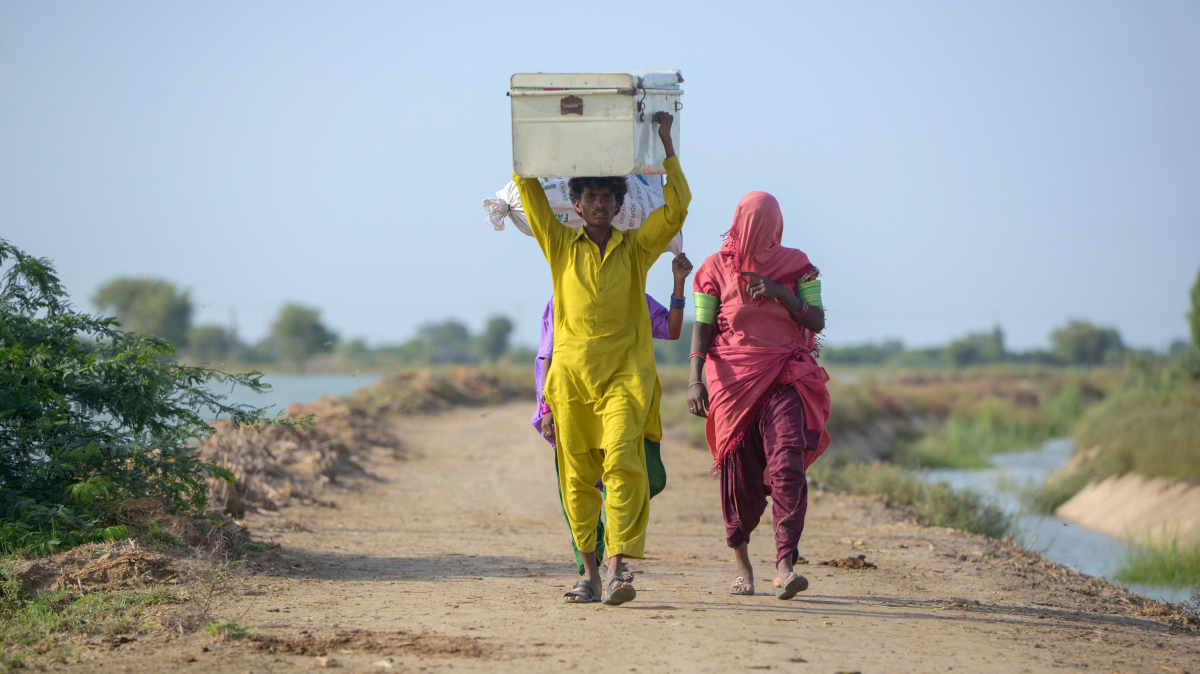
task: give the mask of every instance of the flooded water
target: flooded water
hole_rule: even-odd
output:
[[[1031,514],[1023,508],[1016,490],[1030,483],[1041,484],[1053,472],[1065,464],[1072,452],[1071,442],[1064,437],[1048,441],[1036,450],[993,456],[994,468],[981,470],[930,470],[923,474],[930,481],[945,481],[957,488],[969,488],[988,495],[1007,512],[1017,517],[1018,531],[1016,538],[1019,543],[1041,552],[1053,561],[1070,566],[1084,573],[1112,578],[1128,554],[1128,546],[1123,542],[1056,517]],[[1131,589],[1146,596],[1173,601],[1186,600],[1191,590],[1135,585]]]
[[[343,374],[267,374],[262,380],[271,385],[271,389],[262,394],[257,394],[243,387],[238,387],[231,390],[215,385],[211,388],[228,395],[227,402],[240,403],[269,408],[267,414],[272,417],[292,403],[306,403],[331,395],[347,395],[356,389],[375,383],[383,376],[377,373],[355,375],[347,373]]]

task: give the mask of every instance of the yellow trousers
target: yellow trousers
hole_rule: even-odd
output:
[[[554,406],[555,423],[560,441],[556,443],[560,485],[564,507],[576,545],[581,552],[593,552],[596,547],[596,533],[602,506],[605,514],[605,551],[608,556],[619,554],[640,559],[644,554],[650,498],[643,434],[645,407],[627,398],[611,396],[591,404],[571,403]],[[599,447],[589,448],[579,442],[592,433],[574,433],[581,426],[600,430]],[[595,485],[602,479],[608,496],[604,498]],[[563,441],[570,438],[577,442]]]

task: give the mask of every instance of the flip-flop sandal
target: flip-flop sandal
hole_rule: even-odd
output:
[[[573,589],[565,593],[566,603],[577,603],[581,604],[599,601],[597,595],[595,586],[587,579],[580,579],[574,585]],[[579,597],[579,599],[571,599],[571,597]]]
[[[731,585],[729,592],[732,595],[754,595],[754,587],[752,582],[748,582],[745,578],[740,576],[735,579]]]
[[[603,604],[613,606],[623,604],[636,598],[636,590],[630,586],[626,586],[613,588],[614,583],[624,582],[620,576],[614,576],[606,583],[605,590],[602,600]]]
[[[620,576],[623,582],[630,583],[634,582],[635,578],[634,573],[630,571],[628,565],[622,561],[620,568],[621,572]],[[607,564],[600,564],[598,568],[602,577],[607,575]]]
[[[793,598],[795,595],[808,589],[809,585],[808,580],[804,577],[797,574],[793,574],[792,578],[787,581],[783,587],[777,587],[775,590],[776,597],[781,600],[787,600]]]

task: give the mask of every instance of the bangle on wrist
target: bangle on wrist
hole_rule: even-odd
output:
[[[685,302],[684,298],[674,296],[673,293],[670,298],[670,309],[674,310],[677,309],[681,310],[685,308]]]
[[[810,305],[806,303],[801,302],[802,308],[797,312],[792,313],[792,317],[798,318],[804,315],[808,310]]]
[[[708,358],[707,357],[705,353],[699,352],[693,352],[689,354],[689,361],[692,357],[693,358],[698,356],[704,359]]]
[[[688,385],[689,389],[692,386],[697,385],[706,386],[705,382],[697,381],[695,382],[690,382]]]

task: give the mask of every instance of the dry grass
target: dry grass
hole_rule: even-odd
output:
[[[507,367],[484,370],[471,367],[460,367],[448,370],[423,369],[409,370],[386,376],[374,384],[355,391],[349,398],[352,403],[360,405],[372,416],[434,412],[457,406],[476,406],[499,403],[526,397],[531,403],[534,399],[532,367],[522,368]]]
[[[217,432],[200,442],[197,450],[203,458],[213,460],[232,472],[237,482],[232,484],[216,478],[209,478],[209,506],[217,512],[242,517],[247,510],[275,510],[292,502],[322,502],[320,495],[323,486],[349,475],[363,475],[365,463],[378,452],[395,459],[400,457],[400,442],[389,425],[367,412],[365,406],[330,397],[305,405],[291,405],[286,415],[297,420],[311,414],[316,416],[315,425],[307,429],[291,429],[277,424],[259,429],[246,426],[237,427],[225,422],[216,422]]]

